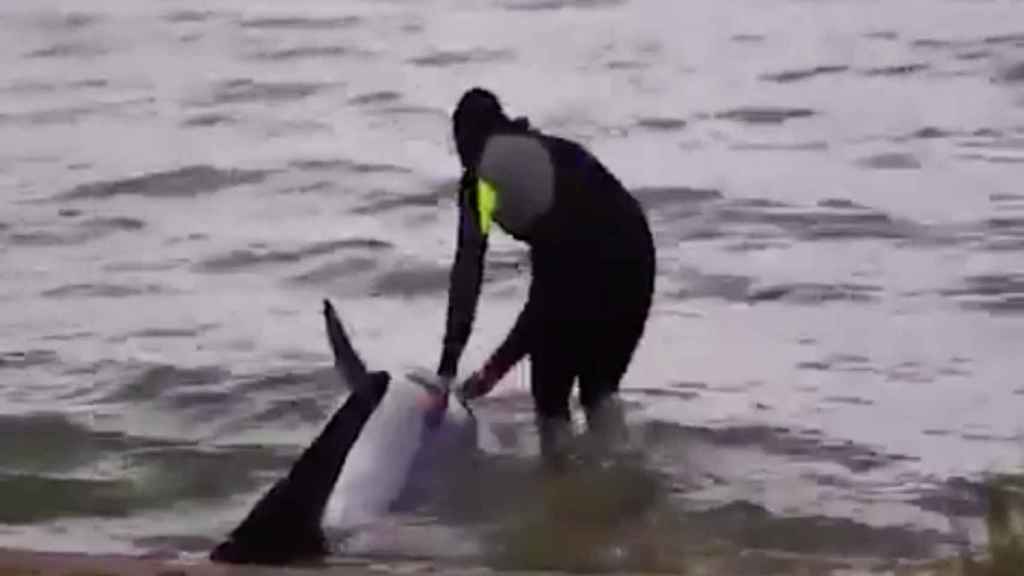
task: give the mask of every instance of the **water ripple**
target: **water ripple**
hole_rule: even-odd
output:
[[[137,232],[143,230],[146,226],[145,222],[136,218],[124,217],[96,217],[77,222],[70,226],[58,226],[56,230],[45,228],[34,228],[29,225],[24,225],[9,234],[8,239],[12,245],[35,246],[74,246],[102,238],[114,234],[124,232]],[[60,216],[67,218],[73,218],[78,216],[79,212],[69,209],[61,209]],[[4,227],[0,226],[0,232]]]
[[[912,63],[908,64],[892,65],[865,69],[862,73],[866,76],[906,76],[927,70],[931,67],[927,64],[921,63]]]
[[[269,49],[255,52],[249,56],[252,60],[276,62],[288,62],[297,60],[310,59],[356,58],[364,59],[374,54],[366,50],[340,45],[306,45],[293,47],[276,49]]]
[[[283,82],[257,81],[248,78],[242,79],[225,80],[215,85],[208,99],[196,103],[200,105],[212,105],[258,103],[278,103],[302,100],[315,94],[328,87],[326,84],[302,82]]]
[[[921,168],[921,163],[913,154],[893,152],[895,153],[880,153],[865,157],[857,161],[858,164],[867,168],[879,170],[915,170]]]
[[[450,271],[447,266],[424,264],[417,265],[406,265],[399,269],[394,269],[383,272],[375,278],[371,291],[374,296],[396,296],[409,298],[443,293],[448,288]]]
[[[108,298],[114,299],[145,295],[162,294],[172,292],[169,288],[154,284],[133,285],[106,283],[72,283],[43,291],[41,295],[48,298],[63,299],[70,299]]]
[[[194,165],[164,172],[153,172],[139,176],[80,185],[61,195],[60,199],[71,200],[83,200],[102,199],[125,195],[132,195],[150,197],[188,197],[214,192],[231,187],[262,182],[269,175],[267,171],[233,169],[222,169],[207,165]]]
[[[79,59],[88,60],[102,56],[106,54],[108,50],[102,47],[92,44],[77,42],[61,42],[44,48],[35,50],[25,54],[25,57],[31,59]]]
[[[240,22],[241,27],[256,30],[285,30],[308,31],[345,29],[363,23],[363,18],[353,15],[346,16],[315,18],[299,16],[265,17],[247,18]]]
[[[521,0],[514,2],[509,2],[504,5],[506,9],[517,11],[557,11],[569,9],[599,9],[619,6],[625,4],[627,0]]]
[[[307,159],[293,162],[292,166],[301,170],[334,171],[348,172],[359,175],[378,174],[408,174],[413,173],[411,169],[394,164],[362,162],[344,159]]]
[[[316,242],[303,247],[290,250],[281,249],[259,250],[250,249],[234,250],[226,254],[211,257],[203,260],[194,266],[197,271],[208,273],[218,273],[235,272],[265,265],[296,263],[309,259],[330,254],[344,250],[368,250],[374,252],[391,249],[392,245],[388,242],[372,238],[349,238],[339,240]]]
[[[764,74],[760,76],[762,80],[779,83],[790,83],[810,79],[818,76],[839,74],[849,70],[849,66],[841,65],[824,65],[807,69],[783,71],[781,72]]]
[[[636,125],[638,128],[659,131],[673,131],[680,130],[686,127],[687,123],[685,120],[677,118],[659,117],[645,117],[637,120]]]
[[[687,426],[661,421],[652,421],[645,424],[643,434],[649,448],[667,442],[678,441],[682,439],[697,439],[714,445],[737,447],[755,447],[768,453],[781,455],[800,460],[818,460],[822,459],[836,463],[854,472],[864,472],[905,462],[912,459],[904,455],[886,453],[875,448],[843,440],[833,441],[822,437],[814,430],[801,431],[781,426],[746,425],[716,428],[699,426]]]
[[[338,261],[327,262],[310,270],[289,278],[291,282],[304,285],[325,286],[334,285],[340,280],[353,278],[353,276],[369,272],[377,268],[379,259],[366,257],[354,256]]]
[[[1019,62],[1007,67],[1000,72],[999,76],[1001,81],[1008,83],[1015,83],[1024,82],[1024,62]]]
[[[218,14],[216,12],[195,10],[176,10],[165,13],[163,19],[168,22],[175,23],[196,23],[205,22]]]
[[[1024,312],[1024,274],[1018,273],[1007,273],[1005,274],[989,274],[972,276],[965,278],[961,287],[943,290],[942,294],[953,298],[965,308],[982,310],[994,313],[1017,313]]]
[[[0,369],[21,369],[52,364],[57,362],[59,357],[56,352],[49,350],[32,349],[34,350],[0,352]]]
[[[385,104],[391,104],[399,101],[402,97],[400,93],[392,91],[383,90],[381,91],[369,92],[355,96],[349,99],[349,103],[358,106]]]
[[[386,212],[402,210],[409,208],[436,208],[442,204],[455,198],[454,188],[449,189],[443,186],[431,191],[412,194],[397,194],[380,191],[374,191],[371,195],[373,199],[352,209],[353,213],[362,215],[371,214],[378,214]]]
[[[508,50],[479,49],[460,51],[439,51],[413,58],[409,61],[415,65],[425,67],[449,67],[475,63],[489,63],[512,60],[514,53]]]
[[[807,118],[817,115],[814,110],[803,108],[771,107],[751,107],[738,108],[716,113],[714,117],[718,119],[735,121],[748,124],[781,124],[789,120]]]
[[[813,305],[829,302],[842,301],[859,302],[863,303],[877,301],[881,287],[862,284],[850,283],[831,284],[810,282],[773,285],[757,288],[750,293],[749,298],[753,302],[780,301],[791,303]]]

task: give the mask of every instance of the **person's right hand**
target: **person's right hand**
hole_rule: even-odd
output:
[[[465,401],[472,400],[483,396],[487,394],[494,388],[498,380],[490,376],[483,370],[478,370],[470,375],[458,388],[457,392],[460,400]]]

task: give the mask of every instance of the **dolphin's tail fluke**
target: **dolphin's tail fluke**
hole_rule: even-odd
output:
[[[331,304],[325,300],[325,316],[329,338],[335,355],[335,363],[354,387],[354,391],[293,465],[289,473],[270,488],[226,541],[217,546],[210,554],[212,561],[245,564],[281,564],[318,558],[328,553],[329,548],[321,528],[323,513],[349,453],[363,428],[386,393],[390,379],[388,372],[368,372],[346,336]]]

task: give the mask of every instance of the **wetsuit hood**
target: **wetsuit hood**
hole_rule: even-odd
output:
[[[474,168],[479,161],[487,139],[495,130],[512,128],[529,129],[529,121],[525,118],[509,119],[496,95],[487,89],[474,87],[463,94],[458,103],[452,117],[455,144],[463,168],[468,170]]]
[[[491,92],[482,88],[474,88],[465,92],[459,101],[453,115],[453,133],[458,154],[463,167],[468,169],[478,162],[484,144],[490,133],[507,119],[498,98]]]

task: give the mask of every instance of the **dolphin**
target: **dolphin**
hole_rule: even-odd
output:
[[[334,354],[335,368],[353,391],[328,421],[320,433],[298,458],[287,475],[276,482],[257,502],[250,512],[225,540],[211,551],[209,558],[215,562],[239,564],[282,564],[319,558],[329,553],[330,548],[321,526],[325,508],[350,451],[363,429],[389,388],[390,374],[383,371],[370,372],[352,345],[330,302],[324,299],[324,314],[329,341]]]
[[[260,499],[237,528],[209,554],[212,561],[239,564],[284,564],[313,560],[329,555],[332,548],[323,528],[345,530],[371,523],[391,512],[410,509],[445,488],[477,449],[477,421],[470,407],[461,400],[455,407],[447,401],[451,394],[448,383],[423,372],[410,372],[396,384],[387,371],[369,371],[350,341],[329,300],[324,300],[323,314],[337,370],[351,393],[284,477],[277,481]]]

